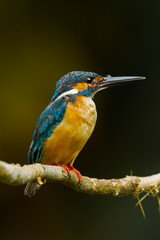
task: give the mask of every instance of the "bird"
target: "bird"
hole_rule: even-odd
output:
[[[57,83],[54,95],[46,108],[42,113],[39,119],[33,135],[33,138],[28,153],[28,164],[38,163],[63,167],[67,172],[70,177],[70,171],[74,171],[77,174],[79,185],[82,181],[82,177],[80,172],[72,166],[78,155],[90,137],[95,127],[97,116],[96,106],[93,100],[94,95],[98,92],[104,89],[126,83],[145,79],[145,77],[138,76],[134,76],[112,77],[108,75],[104,77],[94,72],[76,71],[72,71],[63,76]],[[24,191],[25,195],[32,197],[36,192],[38,181],[37,180],[28,183]]]

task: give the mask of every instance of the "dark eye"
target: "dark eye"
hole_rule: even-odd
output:
[[[92,82],[94,78],[93,77],[89,77],[86,79],[87,83],[92,83]]]

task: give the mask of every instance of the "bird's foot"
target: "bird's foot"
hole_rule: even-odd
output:
[[[51,162],[51,165],[55,166],[59,166],[65,169],[66,170],[69,177],[70,178],[71,177],[69,169],[70,168],[64,165],[58,164],[54,162]]]
[[[79,183],[81,186],[82,180],[82,176],[80,172],[76,169],[69,163],[67,165],[68,169],[73,170],[71,171],[75,172],[79,179]]]

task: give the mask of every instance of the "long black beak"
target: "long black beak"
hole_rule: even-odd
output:
[[[124,84],[130,82],[136,81],[139,80],[143,80],[147,78],[140,76],[128,76],[116,77],[106,76],[108,77],[104,77],[102,81],[98,82],[97,87],[98,85],[99,90],[101,88],[105,88],[119,85]]]

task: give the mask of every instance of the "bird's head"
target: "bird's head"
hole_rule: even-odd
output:
[[[141,80],[145,79],[145,77],[136,76],[132,77],[133,76],[116,77],[112,77],[109,75],[105,76],[107,77],[103,77],[97,73],[91,72],[78,71],[74,71],[65,75],[57,82],[56,86],[56,90],[52,100],[53,101],[61,95],[63,94],[64,95],[75,94],[88,97],[92,97],[99,91],[106,88],[122,84],[128,82],[134,81]]]

